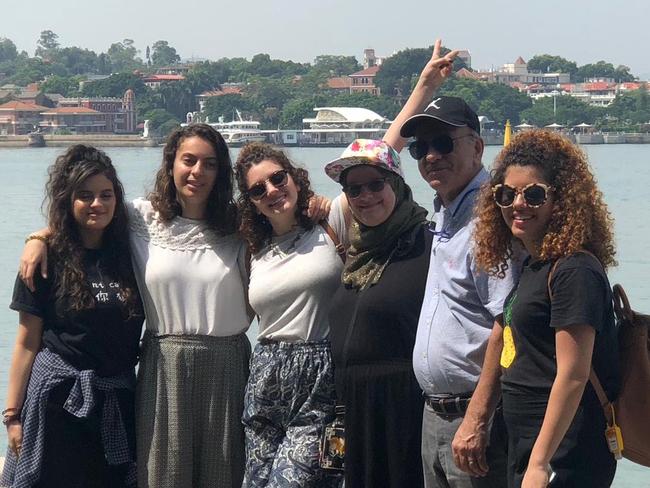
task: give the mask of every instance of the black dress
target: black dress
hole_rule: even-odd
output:
[[[592,326],[596,333],[592,361],[592,365],[609,398],[613,400],[617,396],[620,382],[618,365],[617,340],[610,286],[602,266],[592,257],[584,253],[578,253],[561,260],[553,274],[551,283],[552,299],[549,299],[548,276],[554,262],[529,260],[525,265],[518,286],[506,301],[504,315],[506,329],[511,329],[504,336],[504,353],[501,358],[503,410],[509,437],[508,487],[515,488],[520,486],[534,445],[542,426],[551,390],[557,372],[555,334],[558,329],[583,324]],[[589,381],[571,424],[550,462],[557,476],[552,486],[603,488],[611,486],[617,462],[609,451],[605,438],[606,421],[601,406]]]
[[[402,252],[396,252],[377,284],[360,293],[355,289],[341,285],[334,296],[330,314],[330,335],[338,396],[345,406],[346,451],[345,470],[345,488],[371,487],[376,488],[389,487],[398,488],[423,486],[421,455],[421,432],[423,397],[412,368],[412,354],[415,341],[418,320],[426,283],[432,238],[432,234],[422,225],[415,235],[412,245]],[[350,323],[358,300],[358,309],[354,325]],[[348,347],[344,346],[349,335]]]
[[[35,274],[36,289],[34,293],[17,277],[10,307],[14,310],[25,312],[41,318],[43,322],[42,345],[79,371],[92,369],[99,377],[112,377],[133,372],[138,359],[138,348],[144,316],[139,296],[135,314],[129,315],[123,301],[122,291],[114,273],[105,263],[105,251],[86,249],[82,265],[95,302],[95,307],[78,311],[62,310],[56,296],[54,266],[50,267],[47,279],[42,279],[39,272]],[[63,408],[75,381],[65,380],[49,392],[45,415],[43,456],[39,468],[40,480],[34,487],[97,488],[115,488],[127,486],[126,479],[130,464],[110,465],[106,459],[100,429],[105,393],[99,390],[94,393],[97,402],[88,417],[78,418]],[[135,452],[135,428],[134,391],[118,387],[115,391],[132,458]],[[13,475],[5,471],[4,475],[13,481]]]

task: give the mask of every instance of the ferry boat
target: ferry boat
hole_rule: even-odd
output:
[[[229,146],[239,146],[249,142],[257,141],[261,142],[266,140],[266,135],[260,129],[260,122],[251,120],[247,121],[243,120],[238,109],[236,112],[238,120],[233,120],[229,122],[224,122],[221,116],[219,122],[214,123],[210,122],[209,125],[219,131]]]

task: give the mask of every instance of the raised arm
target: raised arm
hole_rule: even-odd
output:
[[[416,85],[404,106],[387,131],[383,139],[387,143],[394,148],[398,153],[402,150],[407,141],[399,135],[400,129],[404,122],[410,117],[418,113],[422,112],[427,105],[432,99],[434,94],[444,82],[452,74],[452,65],[454,60],[458,54],[458,50],[454,50],[441,57],[440,55],[441,43],[441,39],[436,39],[432,55],[430,59],[423,69]]]

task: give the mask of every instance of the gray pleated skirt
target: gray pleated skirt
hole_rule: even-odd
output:
[[[239,488],[242,482],[245,463],[244,434],[242,422],[244,391],[247,380],[251,346],[245,335],[217,337],[203,335],[157,336],[146,333],[143,341],[136,392],[136,417],[138,484],[139,488]]]

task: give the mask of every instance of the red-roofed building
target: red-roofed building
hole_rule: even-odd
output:
[[[352,79],[348,76],[343,76],[341,77],[334,77],[327,80],[326,88],[333,91],[338,92],[345,92],[349,94],[352,83]]]
[[[482,78],[480,75],[467,69],[468,68],[462,67],[464,68],[459,69],[455,74],[456,77],[461,78],[465,78],[477,80],[481,80]]]
[[[33,131],[38,127],[41,119],[40,113],[49,108],[42,106],[29,103],[25,103],[21,101],[11,101],[4,104],[0,105],[0,135],[23,135]]]
[[[100,133],[111,132],[108,121],[109,115],[90,108],[77,106],[79,107],[59,107],[43,111],[41,115],[43,119],[40,123],[42,131],[50,133],[61,130],[66,130],[78,134]]]
[[[128,89],[123,98],[111,97],[64,98],[59,100],[58,107],[73,108],[87,108],[106,115],[105,119],[106,123],[105,131],[117,133],[133,133],[135,130],[135,121],[136,117],[135,108],[135,96],[132,90]]]
[[[620,83],[618,87],[620,92],[621,91],[623,92],[628,91],[633,91],[641,88],[645,83],[641,82],[623,82],[625,83]]]
[[[149,75],[142,78],[144,84],[155,90],[158,89],[163,82],[176,82],[184,80],[186,78],[182,75],[178,74],[152,74],[154,75]]]
[[[376,95],[380,95],[380,89],[374,85],[374,79],[380,68],[380,65],[375,65],[349,75],[352,81],[350,88],[350,93],[361,92],[367,92]]]
[[[223,83],[219,89],[208,90],[203,92],[195,97],[199,106],[199,111],[203,111],[207,100],[212,97],[215,97],[232,94],[239,95],[243,94],[243,84],[239,83]]]

